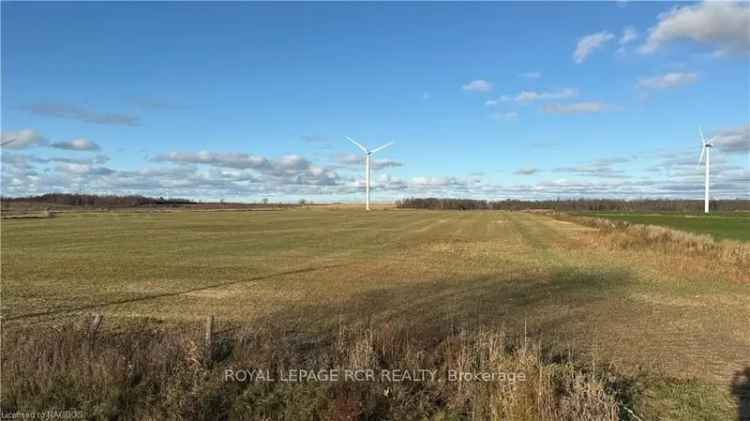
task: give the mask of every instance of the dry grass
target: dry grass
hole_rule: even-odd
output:
[[[659,226],[636,224],[599,218],[575,217],[573,221],[599,229],[597,237],[600,243],[615,248],[627,250],[631,249],[652,251],[667,255],[696,257],[704,259],[709,267],[715,267],[719,270],[732,272],[734,279],[745,282],[750,282],[750,243],[728,240],[715,240],[709,235],[695,234]]]
[[[34,332],[15,332],[4,336],[3,343],[16,351],[3,358],[2,409],[4,413],[42,411],[51,408],[78,408],[88,419],[286,419],[290,420],[347,419],[441,419],[606,421],[619,419],[629,392],[613,375],[588,371],[569,359],[552,354],[524,338],[510,338],[504,331],[484,328],[477,331],[460,330],[445,336],[423,337],[403,326],[343,327],[327,337],[282,336],[264,329],[242,331],[221,338],[210,353],[197,341],[197,335],[189,329],[181,331],[147,327],[93,337],[85,328],[69,324]],[[303,369],[318,373],[359,369],[373,370],[373,377],[357,381],[340,376],[336,381],[307,380],[296,382],[283,382],[280,375],[294,369]],[[226,377],[227,369],[234,373],[247,369],[270,370],[273,382]],[[455,380],[449,370],[465,373],[486,373],[495,377],[488,381]],[[397,380],[396,376],[410,370],[411,378]],[[434,370],[434,375],[416,370]]]

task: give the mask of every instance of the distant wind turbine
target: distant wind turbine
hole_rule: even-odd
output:
[[[701,128],[699,126],[699,132],[701,139],[702,144],[701,153],[699,158],[698,167],[700,167],[700,164],[705,162],[705,186],[704,209],[704,213],[709,214],[709,205],[710,183],[710,150],[713,146],[714,137],[707,141],[704,136]]]
[[[365,207],[368,212],[370,209],[370,190],[371,168],[371,155],[390,146],[396,142],[391,142],[371,150],[367,149],[366,147],[347,136],[346,139],[348,140],[364,152],[365,156]]]

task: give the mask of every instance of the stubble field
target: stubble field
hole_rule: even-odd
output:
[[[607,239],[592,228],[531,213],[382,210],[366,213],[358,209],[293,209],[280,211],[220,212],[124,212],[72,213],[44,219],[5,220],[2,224],[2,313],[5,330],[22,330],[61,322],[92,313],[104,313],[107,329],[122,329],[144,322],[178,326],[196,324],[209,315],[215,316],[219,330],[263,324],[281,336],[320,336],[346,325],[380,326],[395,322],[408,325],[414,335],[430,336],[460,327],[500,326],[578,355],[580,360],[634,376],[649,373],[646,395],[638,410],[666,419],[732,419],[738,410],[730,389],[733,376],[750,365],[750,283],[740,270],[704,257],[608,246]]]

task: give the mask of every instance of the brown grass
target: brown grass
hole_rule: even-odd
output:
[[[554,355],[525,338],[512,338],[500,329],[458,330],[444,336],[423,337],[403,326],[393,325],[347,328],[342,326],[327,338],[280,335],[269,329],[242,330],[219,339],[210,352],[197,340],[197,332],[190,329],[163,329],[146,326],[93,338],[82,325],[69,324],[37,330],[6,333],[4,339],[2,412],[40,411],[52,408],[76,408],[92,419],[293,419],[404,419],[561,420],[619,420],[623,396],[613,377],[583,369],[569,358]],[[269,369],[272,376],[300,368],[308,370],[353,369],[373,369],[375,381],[305,381],[299,382],[225,380],[226,370]],[[381,370],[437,370],[434,379],[429,376],[413,381],[389,381],[380,377]],[[449,381],[448,369],[476,373],[498,373],[493,381]],[[515,376],[500,379],[499,373]]]
[[[659,226],[636,224],[599,218],[581,217],[572,217],[561,215],[555,216],[564,221],[568,220],[598,229],[597,242],[614,249],[624,249],[647,250],[673,256],[687,256],[706,259],[708,267],[718,266],[723,271],[732,271],[733,278],[745,282],[750,282],[750,244],[731,240],[715,240],[710,236],[690,233]]]

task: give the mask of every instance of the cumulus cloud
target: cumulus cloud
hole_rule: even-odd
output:
[[[336,157],[336,162],[342,165],[353,166],[360,166],[364,164],[364,158],[362,155],[352,154],[341,154]],[[371,162],[372,168],[376,170],[387,168],[399,167],[404,166],[402,162],[390,159],[381,159],[373,158]]]
[[[571,88],[566,88],[556,91],[528,91],[524,90],[515,95],[503,95],[498,100],[494,100],[492,104],[488,104],[491,101],[487,101],[486,105],[496,105],[498,101],[513,101],[522,103],[540,100],[556,100],[572,98],[578,95],[577,89]]]
[[[331,182],[316,182],[295,176],[276,177],[263,174],[251,169],[240,169],[185,163],[133,170],[118,170],[85,160],[57,161],[8,151],[2,155],[3,166],[2,177],[4,195],[12,196],[69,191],[81,191],[104,194],[138,194],[215,200],[224,197],[233,197],[243,200],[256,200],[261,197],[279,197],[281,201],[312,195],[338,196],[360,194],[363,188],[363,178],[361,174],[351,177],[338,177]],[[695,169],[696,153],[691,152],[663,159],[680,163],[668,178],[660,174],[650,178],[638,173],[626,172],[617,165],[633,158],[618,158],[595,160],[578,165],[557,168],[551,172],[560,174],[560,178],[546,179],[533,183],[497,184],[479,177],[421,176],[405,179],[388,175],[380,175],[373,182],[373,187],[383,193],[378,196],[385,200],[397,197],[426,196],[460,197],[490,199],[505,198],[539,199],[561,197],[609,197],[616,198],[664,197],[701,198],[703,185],[701,172]],[[732,164],[726,154],[717,154],[712,163],[715,198],[746,197],[750,173],[745,167]],[[324,175],[327,170],[311,164],[309,173]],[[285,165],[298,166],[299,159],[288,158]],[[517,171],[522,175],[532,174],[532,168]],[[646,162],[639,156],[639,164]]]
[[[83,138],[77,138],[66,142],[56,142],[51,144],[50,147],[60,149],[78,151],[96,151],[100,149],[99,145],[87,139]]]
[[[684,73],[674,72],[652,77],[640,79],[638,83],[639,87],[647,89],[661,89],[674,88],[683,85],[687,85],[695,83],[698,78],[696,73]]]
[[[109,175],[115,173],[115,170],[105,167],[98,167],[90,164],[76,163],[64,163],[56,167],[58,172],[65,173],[73,175],[85,175],[94,176]]]
[[[23,149],[35,146],[44,145],[48,142],[40,133],[33,129],[23,129],[18,131],[4,132],[0,135],[0,147],[7,149]]]
[[[633,26],[629,26],[624,28],[623,32],[619,40],[619,45],[625,45],[637,39],[638,37],[638,32]]]
[[[404,166],[402,162],[385,158],[387,159],[375,159],[372,164],[373,168],[377,170],[378,169],[391,168]]]
[[[474,80],[462,86],[463,90],[471,92],[489,92],[494,88],[493,84],[485,80]]]
[[[107,125],[135,126],[139,125],[139,118],[136,116],[117,113],[91,111],[74,105],[64,104],[38,103],[26,108],[33,114],[58,118],[76,120],[88,123]]]
[[[539,172],[540,171],[536,168],[522,168],[515,171],[514,174],[519,175],[533,175]]]
[[[217,153],[205,151],[195,153],[189,152],[175,152],[159,155],[152,160],[156,162],[169,162],[181,164],[190,164],[205,165],[217,168],[227,168],[239,170],[253,170],[272,179],[276,183],[295,184],[309,184],[332,185],[336,183],[338,176],[333,170],[322,168],[314,165],[307,159],[299,155],[284,155],[276,159],[270,159],[260,156],[242,153]]]
[[[708,1],[701,4],[677,7],[659,15],[657,25],[651,28],[647,39],[640,49],[642,53],[653,53],[667,43],[680,40],[689,40],[713,46],[722,52],[750,53],[750,5],[744,2]]]
[[[564,105],[557,103],[549,104],[545,105],[544,110],[546,113],[563,114],[595,113],[606,111],[613,108],[603,103],[591,101],[593,102],[581,102]]]
[[[573,54],[574,61],[577,63],[581,63],[595,50],[614,38],[615,36],[611,33],[606,31],[602,31],[594,34],[587,35],[579,39],[575,50]]]
[[[13,165],[26,167],[31,164],[48,163],[64,163],[86,165],[104,164],[110,160],[108,156],[100,154],[92,158],[87,158],[83,159],[79,158],[57,157],[53,157],[45,158],[26,154],[10,153],[2,154],[3,162]]]
[[[445,177],[423,176],[418,177],[414,177],[410,180],[410,184],[419,187],[443,187],[464,185],[466,184],[456,177]]]
[[[713,143],[721,152],[730,153],[750,154],[750,122],[747,125],[737,128],[721,130],[717,133]]]
[[[239,153],[216,153],[205,151],[195,153],[189,152],[172,152],[156,156],[153,160],[160,162],[189,163],[192,164],[203,164],[218,167],[222,167],[240,169],[254,169],[258,170],[272,167],[266,158],[254,155]]]

